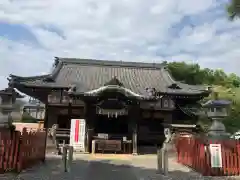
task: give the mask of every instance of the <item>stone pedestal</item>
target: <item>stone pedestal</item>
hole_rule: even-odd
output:
[[[226,129],[224,125],[221,121],[220,119],[213,119],[213,122],[207,134],[207,136],[209,139],[210,140],[219,140],[228,139],[230,138],[230,134],[226,132]]]
[[[8,126],[8,115],[4,114],[0,112],[0,127],[3,128],[7,128]]]
[[[0,107],[0,127],[4,128],[8,128],[9,126],[12,122],[11,114],[12,110],[12,108],[8,106],[9,107]]]

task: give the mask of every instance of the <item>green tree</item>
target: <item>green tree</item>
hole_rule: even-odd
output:
[[[187,74],[189,73],[189,69],[186,63],[184,62],[172,62],[167,64],[169,65],[167,66],[171,73],[175,80],[176,79],[178,81],[187,81]]]
[[[240,0],[230,0],[232,1],[228,4],[227,9],[228,15],[230,20],[234,20],[235,18],[240,17]]]
[[[164,65],[167,66],[174,79],[178,81],[184,82],[184,83],[196,85],[196,84],[221,85],[227,87],[240,87],[240,77],[233,73],[229,75],[228,75],[221,69],[214,70],[207,68],[201,69],[199,65],[200,64],[188,64],[184,62],[173,62],[167,63],[169,62],[164,61]]]
[[[203,71],[203,72],[205,75],[204,84],[213,84],[215,80],[214,74],[214,70],[208,68],[204,68]]]
[[[234,87],[240,87],[240,76],[239,78],[236,74],[232,73],[228,76],[227,81],[228,84],[233,86]]]
[[[222,69],[218,69],[214,71],[214,82],[213,83],[217,85],[224,85],[222,86],[226,85],[226,82],[227,76],[223,70]]]

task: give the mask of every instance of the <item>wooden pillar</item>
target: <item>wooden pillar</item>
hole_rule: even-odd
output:
[[[170,126],[168,125],[172,124],[172,119],[173,115],[172,117],[172,112],[170,112],[164,115],[164,123],[163,121],[164,126]]]
[[[137,155],[138,153],[138,143],[137,145],[138,137],[137,138],[138,130],[138,123],[141,117],[140,114],[140,106],[138,102],[137,102],[133,104],[130,112],[130,116],[131,120],[130,118],[132,129],[132,153],[133,155]]]
[[[44,124],[44,128],[48,128],[48,127],[49,122],[48,124],[49,120],[48,114],[49,112],[48,101],[45,106],[45,111]]]
[[[71,125],[72,111],[72,105],[69,101],[68,108],[68,118],[70,126],[69,128],[71,129]]]
[[[49,110],[48,105],[48,101],[45,106],[45,112],[44,123],[44,127],[46,132],[45,143],[45,154],[42,160],[42,162],[45,162],[45,159],[47,147],[48,132],[48,123],[49,125],[48,120],[49,122],[48,113]]]
[[[89,127],[89,123],[87,119],[86,121],[86,126],[85,141],[85,151],[86,153],[90,153],[90,138]]]
[[[95,112],[94,105],[93,107],[90,103],[86,103],[85,106],[85,114],[86,126],[85,143],[85,151],[86,153],[90,153],[92,148],[91,145],[92,147],[92,143],[94,132],[94,121],[96,117],[95,118],[96,114]]]
[[[137,155],[138,153],[138,149],[137,140],[138,142],[137,137],[137,123],[135,123],[137,122],[133,123],[132,136],[132,141],[133,145],[132,148],[133,146],[132,153],[133,155]]]
[[[72,113],[72,104],[70,101],[68,104],[68,121],[67,128],[69,128],[71,132],[71,125]],[[70,143],[70,136],[67,142],[69,145]]]
[[[94,129],[91,124],[88,124],[87,127],[87,131],[86,136],[87,134],[86,143],[87,141],[86,146],[86,151],[87,153],[91,153],[92,147],[92,143],[94,131]]]
[[[86,154],[88,152],[89,154],[89,136],[88,132],[89,134],[88,129],[89,114],[89,108],[90,108],[87,102],[85,102],[84,109],[84,116],[86,125],[85,130],[86,131],[85,134],[85,143],[84,141],[85,150]]]

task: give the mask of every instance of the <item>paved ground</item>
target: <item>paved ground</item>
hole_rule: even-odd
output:
[[[119,155],[75,155],[74,160],[71,167],[71,172],[64,172],[63,169],[62,162],[60,157],[52,154],[48,154],[46,163],[42,165],[36,166],[34,168],[26,170],[16,177],[10,174],[2,176],[0,176],[0,180],[2,179],[11,180],[17,179],[26,180],[68,180],[166,180],[170,179],[177,180],[185,179],[183,180],[206,179],[226,179],[226,178],[218,178],[204,177],[204,178],[193,172],[192,172],[187,168],[176,163],[174,158],[169,158],[169,164],[170,172],[168,178],[156,173],[156,156],[154,155],[135,156]],[[233,178],[227,178],[228,180]]]

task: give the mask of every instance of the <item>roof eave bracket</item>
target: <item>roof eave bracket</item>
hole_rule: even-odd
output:
[[[168,87],[168,88],[173,89],[182,89],[178,84],[174,83],[169,86]]]

